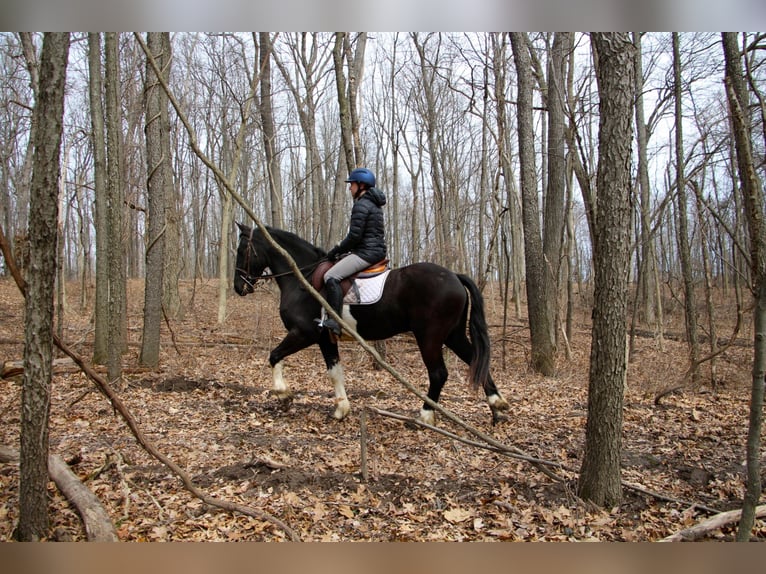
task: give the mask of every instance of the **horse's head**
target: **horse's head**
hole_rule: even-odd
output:
[[[251,228],[243,224],[237,223],[240,233],[237,251],[234,279],[234,288],[237,294],[243,296],[253,292],[256,279],[261,275],[268,264],[264,258],[263,249],[258,249],[257,239],[260,234],[256,228]]]

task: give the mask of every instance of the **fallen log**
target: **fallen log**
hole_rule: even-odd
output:
[[[680,531],[660,540],[660,542],[671,542],[694,541],[721,527],[739,521],[741,514],[741,509],[721,513],[713,516],[693,526]],[[756,518],[761,518],[766,517],[766,505],[756,506]]]
[[[67,357],[53,359],[52,364],[52,370],[53,374],[72,373],[79,372],[81,369],[71,358]],[[22,375],[24,371],[23,360],[9,360],[3,362],[0,372],[0,378],[6,379],[16,376]],[[105,370],[103,367],[99,370]]]
[[[95,542],[113,542],[120,541],[110,517],[99,500],[79,479],[60,456],[49,453],[48,462],[49,475],[63,495],[77,508],[84,525],[88,541]],[[19,454],[16,450],[0,445],[0,462],[19,463]]]

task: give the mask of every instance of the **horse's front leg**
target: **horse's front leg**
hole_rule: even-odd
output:
[[[284,379],[284,358],[297,352],[316,342],[305,336],[301,331],[289,331],[280,344],[271,351],[269,358],[269,362],[272,369],[272,374],[273,384],[271,392],[278,400],[281,409],[285,411],[289,410],[293,400],[293,393],[289,388]]]
[[[285,382],[283,374],[284,366],[283,361],[280,361],[272,366],[272,374],[273,384],[271,392],[277,399],[279,401],[280,407],[283,411],[289,410],[293,400],[294,395]]]
[[[350,413],[350,403],[347,397],[345,389],[345,376],[343,366],[340,362],[337,343],[332,343],[326,333],[323,333],[319,344],[327,369],[328,375],[334,386],[335,400],[335,409],[332,417],[338,420],[342,420]]]

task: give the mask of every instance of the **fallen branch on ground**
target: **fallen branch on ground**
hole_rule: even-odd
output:
[[[118,542],[119,538],[109,515],[96,495],[87,488],[72,471],[67,464],[59,455],[49,454],[48,461],[48,467],[49,475],[63,495],[75,506],[83,521],[88,541],[95,542]],[[0,462],[19,463],[19,454],[16,450],[6,447],[0,446]]]
[[[114,409],[120,414],[135,438],[143,449],[166,466],[178,477],[189,492],[207,504],[232,512],[237,512],[260,520],[264,520],[276,526],[286,533],[292,541],[300,541],[299,535],[285,523],[276,517],[266,512],[247,506],[219,499],[206,493],[196,486],[186,472],[178,465],[162,453],[142,432],[135,419],[108,382],[96,372],[94,368],[64,343],[54,332],[53,339],[56,346],[76,363],[111,403]],[[23,296],[26,297],[26,283],[17,268],[5,237],[0,227],[0,248],[5,258],[7,267],[11,272]]]
[[[694,541],[719,528],[728,524],[736,522],[740,519],[741,513],[741,509],[718,514],[695,525],[680,531],[660,540],[660,542],[671,542]],[[756,507],[755,518],[761,518],[766,517],[766,504]]]

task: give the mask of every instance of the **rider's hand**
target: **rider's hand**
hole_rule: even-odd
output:
[[[327,259],[332,262],[333,262],[337,261],[339,254],[339,252],[337,246],[331,249],[327,254]]]

